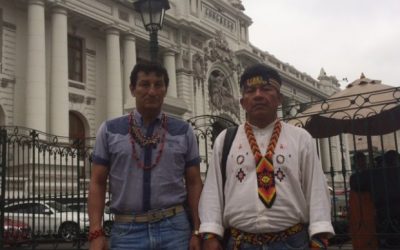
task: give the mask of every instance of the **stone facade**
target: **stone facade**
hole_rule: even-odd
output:
[[[144,29],[140,16],[133,8],[131,0],[0,0],[0,125],[23,126],[62,136],[72,135],[69,126],[72,115],[82,121],[84,137],[93,136],[102,121],[129,112],[135,105],[128,89],[130,71],[137,61],[149,61],[149,33]],[[335,77],[322,77],[316,80],[270,54],[252,45],[248,38],[248,29],[253,20],[243,13],[244,7],[240,0],[170,0],[171,9],[167,11],[163,29],[159,33],[159,60],[168,70],[171,82],[165,102],[165,111],[174,116],[185,119],[201,115],[219,115],[237,122],[244,120],[244,114],[239,104],[238,78],[245,67],[256,62],[262,62],[277,69],[283,76],[284,111],[286,106],[323,99],[340,88]]]

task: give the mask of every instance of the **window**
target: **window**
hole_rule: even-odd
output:
[[[84,49],[84,40],[81,38],[72,35],[68,35],[68,73],[69,79],[74,81],[83,82],[83,75]]]

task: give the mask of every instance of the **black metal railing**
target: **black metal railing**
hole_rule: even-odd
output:
[[[87,193],[91,169],[91,154],[94,143],[94,138],[79,140],[51,135],[27,128],[17,127],[0,127],[0,169],[1,177],[0,222],[2,226],[0,230],[0,249],[4,249],[12,244],[22,244],[23,249],[39,249],[40,244],[47,242],[54,244],[54,249],[87,249],[86,235],[88,230]],[[349,133],[350,125],[344,134],[342,130],[335,134],[324,137],[314,135],[318,151],[330,190],[332,220],[337,234],[330,242],[339,246],[349,245],[355,229],[351,222],[351,214],[356,211],[374,214],[372,219],[374,223],[374,236],[381,246],[395,248],[400,246],[397,241],[400,237],[400,219],[397,211],[400,211],[400,190],[400,165],[398,160],[391,163],[385,158],[389,151],[398,157],[400,132],[396,130],[381,134]],[[192,118],[188,120],[193,127],[197,137],[202,163],[202,172],[205,173],[209,165],[214,140],[223,129],[237,124],[233,120],[217,116],[205,115]],[[319,115],[331,118],[343,110],[338,109],[328,112],[325,106],[333,100],[326,100],[318,103],[303,104],[304,107],[314,108],[317,104],[323,111],[304,111],[286,122],[299,126],[304,126],[307,130],[312,118]],[[362,179],[367,184],[371,203],[375,212],[367,211],[367,206],[354,207],[355,188],[350,185],[353,178]],[[374,108],[380,112],[397,112],[400,102],[398,87],[391,90],[395,100],[388,100],[392,108],[379,111],[381,107],[389,107],[380,101]],[[365,169],[359,170],[354,167],[353,155],[360,152],[366,155]],[[345,97],[363,107],[359,100],[363,100],[371,108],[371,97],[362,99],[356,97]],[[399,122],[396,114],[387,116],[395,119],[388,122]],[[112,222],[112,215],[105,215],[107,224]],[[319,125],[322,130],[326,126],[333,127],[328,124]],[[363,172],[363,178],[359,177],[359,172]],[[292,110],[289,106],[283,110]],[[367,118],[358,116],[354,119]],[[342,119],[348,121],[349,116]],[[67,248],[61,247],[68,243]]]
[[[1,127],[1,152],[2,194],[1,213],[3,237],[1,241],[2,247],[15,244],[23,245],[27,244],[34,249],[43,242],[74,242],[74,249],[80,249],[85,242],[89,224],[86,209],[86,204],[91,162],[90,156],[94,139],[90,138],[83,140],[74,140],[70,138],[56,136],[21,127]]]

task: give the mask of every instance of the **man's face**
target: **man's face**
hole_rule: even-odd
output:
[[[162,75],[158,76],[155,72],[150,72],[147,74],[141,71],[138,74],[136,85],[134,88],[131,85],[131,92],[134,97],[136,97],[136,105],[137,109],[141,112],[157,112],[161,111],[162,105],[167,92],[167,88]]]
[[[271,84],[266,82],[258,81],[250,81],[250,83],[245,85],[242,90],[242,97],[240,102],[244,110],[246,111],[249,121],[256,120],[264,119],[268,121],[275,118],[278,107],[281,105],[282,97],[275,83]],[[274,80],[270,80],[271,83]]]

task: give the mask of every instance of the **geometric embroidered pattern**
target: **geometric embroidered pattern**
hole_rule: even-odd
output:
[[[236,176],[236,178],[241,182],[242,182],[246,175],[244,171],[243,171],[241,167]]]
[[[278,119],[274,125],[273,132],[269,142],[265,156],[262,156],[252,129],[251,125],[247,122],[245,124],[245,129],[246,135],[255,159],[256,165],[258,192],[259,197],[266,207],[271,208],[276,198],[275,174],[274,173],[273,160],[274,151],[281,131],[282,125]]]
[[[257,176],[258,189],[258,193],[261,199],[265,205],[269,208],[271,207],[276,197],[276,191],[274,173],[274,168],[272,164],[269,160],[264,157],[262,157],[258,164],[256,168]]]
[[[232,237],[234,241],[234,245],[233,249],[240,249],[242,243],[249,243],[256,246],[259,246],[267,244],[271,244],[278,241],[285,241],[289,237],[300,232],[304,229],[304,225],[300,223],[297,224],[280,232],[272,233],[263,233],[257,234],[249,233],[242,231],[235,228],[231,228],[230,232]]]
[[[276,171],[275,175],[277,179],[281,182],[282,182],[282,181],[286,176],[283,171],[279,168],[278,171]]]

